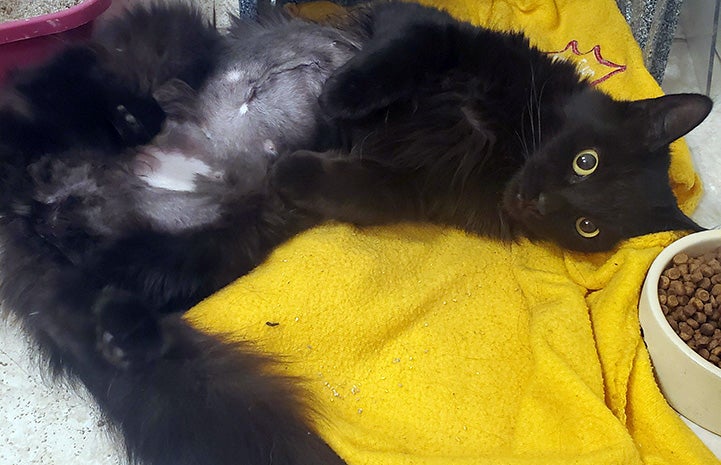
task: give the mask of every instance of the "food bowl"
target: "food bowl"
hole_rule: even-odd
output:
[[[0,23],[0,85],[6,80],[8,74],[12,69],[24,67],[43,60],[67,43],[88,38],[91,32],[93,21],[110,6],[112,0],[85,0],[72,7],[52,13],[19,20],[9,21]]]
[[[670,405],[678,412],[696,424],[716,434],[721,436],[721,368],[708,361],[688,346],[672,328],[663,313],[658,292],[659,281],[664,270],[678,253],[684,252],[690,257],[696,257],[721,247],[721,230],[710,230],[688,235],[676,241],[663,250],[652,263],[643,286],[639,306],[639,315],[645,341],[650,354],[660,388]]]

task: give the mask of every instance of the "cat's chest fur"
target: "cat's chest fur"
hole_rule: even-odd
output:
[[[262,186],[268,164],[280,153],[314,145],[318,135],[319,108],[317,98],[328,75],[350,58],[353,49],[352,40],[343,37],[337,29],[292,21],[268,29],[246,24],[242,40],[232,35],[228,38],[226,58],[197,94],[170,98],[186,99],[185,107],[177,117],[168,121],[163,131],[147,146],[140,149],[134,163],[134,171],[148,186],[179,192],[199,192],[202,188],[200,182],[226,182],[230,171],[234,175],[233,189],[250,191]]]

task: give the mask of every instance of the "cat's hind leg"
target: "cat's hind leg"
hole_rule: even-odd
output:
[[[27,156],[79,147],[112,150],[146,143],[160,131],[165,115],[154,94],[170,81],[178,79],[197,91],[215,67],[223,47],[223,38],[196,9],[189,5],[158,2],[149,6],[138,6],[101,26],[91,41],[65,49],[42,65],[14,72],[9,83],[0,94],[0,125],[3,129],[3,143],[22,149]]]
[[[16,72],[0,97],[0,125],[3,129],[3,144],[20,150],[30,159],[46,153],[55,153],[71,148],[90,148],[99,151],[116,151],[120,148],[145,143],[159,131],[165,116],[161,108],[151,95],[138,92],[130,85],[121,81],[103,66],[99,51],[90,46],[83,45],[68,48],[39,67]]]
[[[79,380],[86,386],[115,430],[120,432],[131,461],[151,465],[263,465],[269,463],[284,465],[342,465],[342,461],[315,432],[307,416],[308,399],[299,380],[273,374],[274,359],[254,351],[247,343],[225,341],[191,327],[176,314],[158,318],[154,324],[162,332],[164,349],[158,357],[125,367],[110,361],[108,355],[97,349],[98,322],[92,307],[99,302],[128,310],[131,300],[105,290],[99,276],[71,264],[40,239],[29,232],[23,219],[13,219],[3,223],[0,230],[2,241],[3,280],[0,286],[4,312],[12,314],[33,340],[49,363],[53,373]]]

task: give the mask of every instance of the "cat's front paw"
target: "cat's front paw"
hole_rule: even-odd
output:
[[[324,175],[323,161],[318,153],[307,151],[298,151],[289,155],[280,157],[274,165],[270,177],[271,184],[276,193],[287,202],[298,207],[311,207],[318,194],[317,190],[321,186]]]
[[[377,107],[377,103],[366,94],[368,81],[363,74],[353,68],[340,71],[328,79],[325,84],[321,95],[319,99],[321,107],[328,117],[333,119],[337,118],[344,119],[356,119],[367,115]]]
[[[117,289],[108,287],[103,290],[95,303],[94,311],[97,318],[96,335],[96,346],[101,355],[110,363],[118,368],[127,369],[139,368],[148,364],[162,356],[165,344],[160,324],[153,312],[131,293]]]
[[[414,90],[414,75],[407,69],[399,69],[395,64],[389,65],[382,57],[378,58],[371,56],[364,59],[358,59],[351,62],[337,71],[326,81],[319,99],[321,107],[327,116],[332,119],[359,120],[378,110],[384,109],[393,103],[408,97]]]
[[[142,145],[148,142],[159,133],[165,118],[165,113],[154,99],[150,97],[123,95],[108,109],[108,120],[113,127],[124,146],[135,146]]]

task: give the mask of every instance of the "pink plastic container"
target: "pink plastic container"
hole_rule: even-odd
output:
[[[0,85],[4,82],[10,70],[23,67],[43,60],[67,43],[88,38],[91,32],[93,21],[111,5],[112,0],[84,0],[76,6],[53,13],[19,20],[0,23]]]

